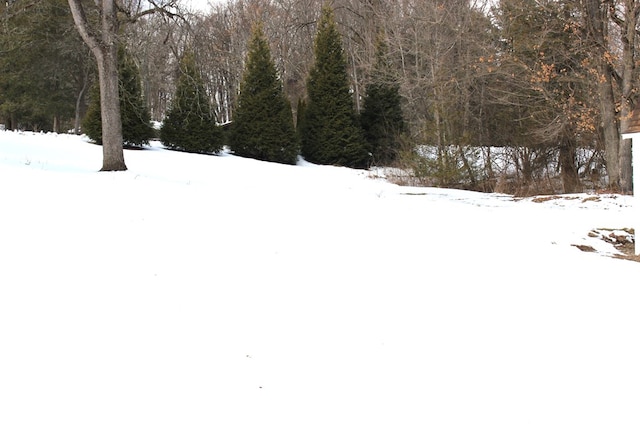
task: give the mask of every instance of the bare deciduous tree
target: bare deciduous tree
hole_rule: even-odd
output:
[[[637,83],[636,64],[638,59],[636,54],[637,32],[638,20],[640,16],[640,2],[633,0],[622,0],[618,6],[611,6],[615,8],[612,14],[613,21],[620,27],[620,36],[622,44],[621,85],[621,128],[626,128],[637,96]],[[620,140],[619,153],[619,170],[620,190],[624,193],[631,193],[633,189],[632,175],[631,139]]]
[[[101,98],[102,126],[103,130],[103,171],[115,171],[126,170],[123,151],[122,130],[118,90],[117,45],[118,20],[115,0],[101,0],[97,2],[100,6],[100,26],[91,26],[85,12],[83,4],[80,0],[69,0],[69,5],[77,28],[84,41],[88,45],[96,59],[98,67]]]
[[[121,23],[119,15],[123,16],[125,21],[134,22],[143,17],[158,12],[172,16],[177,16],[170,12],[169,8],[174,6],[173,2],[163,4],[150,1],[151,8],[144,9],[139,1],[134,0],[129,3],[119,3],[114,0],[95,0],[95,9],[91,9],[98,17],[97,22],[89,19],[84,5],[81,0],[67,0],[77,29],[84,41],[88,46],[96,59],[98,69],[99,81],[103,137],[103,162],[102,171],[119,171],[127,169],[124,159],[122,133],[122,125],[119,100],[118,65],[118,35]]]

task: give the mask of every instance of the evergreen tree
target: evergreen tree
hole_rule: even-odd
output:
[[[296,124],[295,124],[298,141],[302,141],[302,123],[306,114],[307,106],[306,102],[303,98],[299,98],[298,101],[296,111]],[[302,146],[301,149],[302,152]]]
[[[306,108],[306,103],[304,99],[299,97],[296,112],[296,130],[299,132],[301,126],[302,120],[305,114]]]
[[[275,65],[272,59],[267,41],[262,30],[262,25],[254,25],[253,33],[248,45],[248,51],[245,72],[241,84],[237,107],[234,114],[229,142],[231,148],[235,154],[256,159],[288,164],[296,164],[299,146],[293,123],[293,117],[290,103],[284,94],[282,85],[277,76]]]
[[[123,137],[123,141],[125,145],[134,146],[142,146],[148,144],[149,139],[153,138],[153,130],[150,124],[150,113],[148,109],[142,93],[142,87],[139,69],[132,56],[126,53],[125,48],[119,49],[120,97]]]
[[[361,123],[368,146],[372,154],[372,158],[375,163],[381,165],[389,165],[396,158],[399,148],[399,137],[404,130],[405,126],[401,108],[401,99],[399,91],[399,84],[392,74],[390,65],[386,59],[387,47],[381,35],[377,41],[376,54],[376,62],[371,77],[371,81],[366,87],[366,93],[363,103],[363,110],[361,114]]]
[[[118,52],[119,62],[119,91],[122,122],[123,141],[126,146],[142,146],[148,144],[149,139],[153,136],[153,131],[150,125],[150,115],[143,97],[139,70],[133,58],[126,52],[125,48],[121,46]],[[91,93],[91,101],[83,122],[83,132],[97,143],[102,144],[102,131],[100,97],[99,87],[95,85]]]
[[[82,122],[82,132],[98,144],[102,143],[101,111],[100,102],[100,91],[97,83],[91,87],[88,107]]]
[[[0,1],[0,121],[10,129],[52,130],[56,132],[62,131],[73,122],[76,98],[84,82],[82,77],[89,64],[90,59],[87,55],[87,50],[79,36],[73,29],[73,23],[67,0],[44,0],[35,2],[27,0]]]
[[[217,153],[223,148],[223,137],[221,128],[216,125],[209,98],[206,92],[203,80],[196,64],[195,56],[192,52],[188,52],[183,56],[180,66],[180,72],[175,95],[170,109],[161,128],[160,137],[164,145],[170,148],[195,153]]]
[[[346,58],[342,45],[341,36],[337,29],[332,9],[324,5],[318,27],[314,47],[315,61],[307,83],[308,102],[300,124],[300,133],[302,145],[302,153],[306,160],[314,163],[329,164],[361,168],[367,167],[370,159],[361,127],[358,122],[350,89]]]

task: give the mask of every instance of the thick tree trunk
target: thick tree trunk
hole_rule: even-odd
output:
[[[576,164],[576,147],[569,141],[564,141],[559,148],[559,160],[564,193],[575,193],[580,191],[581,187]]]
[[[119,96],[118,77],[117,42],[116,38],[118,30],[115,0],[100,0],[99,3],[102,9],[102,19],[100,31],[90,28],[81,0],[68,0],[75,24],[81,36],[94,55],[98,66],[101,102],[103,154],[103,164],[102,171],[118,171],[127,169],[124,160]]]
[[[632,175],[633,177],[632,162],[632,139],[625,139],[620,142],[619,157],[620,181],[620,189],[623,194],[629,194],[633,193],[633,182]]]
[[[623,58],[622,89],[622,104],[621,111],[622,121],[621,128],[626,129],[633,107],[633,99],[635,88],[635,70],[636,66],[635,62],[636,58],[635,51],[636,25],[638,17],[638,11],[635,0],[625,0],[624,25],[622,34]],[[619,153],[620,189],[623,194],[629,194],[633,191],[632,172],[631,140],[627,139],[620,142]]]
[[[614,189],[618,188],[620,183],[619,162],[618,156],[619,152],[620,137],[616,113],[616,102],[613,89],[613,71],[608,52],[608,23],[609,19],[607,5],[597,0],[585,0],[584,5],[585,9],[586,25],[594,51],[597,70],[597,84],[601,118],[602,134],[604,143],[606,167],[609,180],[609,186]]]
[[[610,189],[618,189],[620,185],[620,177],[618,159],[619,153],[620,135],[616,115],[616,104],[613,89],[612,75],[608,64],[605,64],[599,73],[601,77],[598,83],[598,89],[600,105],[600,111],[602,123],[602,128],[605,152],[605,159]]]
[[[122,125],[120,107],[117,55],[117,46],[114,42],[113,45],[108,47],[103,57],[102,64],[98,63],[101,100],[102,137],[103,147],[103,164],[102,171],[118,171],[127,169],[124,160],[122,133]]]

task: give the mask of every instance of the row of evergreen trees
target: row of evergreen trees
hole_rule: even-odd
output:
[[[255,26],[249,45],[245,72],[240,89],[239,101],[235,111],[229,142],[231,148],[237,155],[284,163],[294,163],[299,153],[308,161],[319,164],[327,164],[361,168],[367,167],[372,163],[387,164],[393,161],[397,152],[399,137],[404,129],[398,84],[392,77],[385,60],[385,47],[381,37],[378,48],[378,60],[364,99],[364,108],[360,118],[356,113],[347,70],[347,63],[340,34],[337,29],[332,9],[325,5],[319,22],[314,46],[315,62],[311,70],[307,85],[307,102],[298,104],[297,128],[294,128],[291,107],[285,96],[270,54],[269,46],[260,25]]]
[[[341,36],[337,29],[332,9],[326,5],[322,11],[315,41],[315,62],[310,73],[307,86],[307,102],[301,102],[298,106],[297,126],[295,126],[290,102],[285,95],[261,25],[256,23],[249,43],[246,64],[238,100],[226,142],[235,154],[256,159],[294,165],[299,153],[312,163],[364,168],[373,163],[390,164],[397,154],[399,138],[404,129],[400,103],[399,86],[393,78],[385,60],[385,45],[381,37],[378,46],[377,62],[366,90],[362,114],[357,116],[350,87],[346,58],[342,45]],[[182,58],[175,96],[160,131],[160,138],[165,146],[174,149],[199,153],[215,153],[220,151],[224,144],[223,132],[218,125],[193,53],[188,51]],[[145,109],[140,92],[140,81],[133,62],[123,50],[121,57],[121,103],[123,118],[123,138],[126,145],[144,145],[151,136],[148,113]],[[88,113],[84,125],[85,132],[96,141],[100,141],[99,102],[94,102]]]

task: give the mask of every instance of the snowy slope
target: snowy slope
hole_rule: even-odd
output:
[[[98,173],[102,150],[77,136],[0,132],[0,181],[3,189],[0,216],[0,426],[323,426],[637,426],[640,422],[640,264],[605,256],[613,247],[587,235],[591,229],[632,227],[632,199],[626,196],[591,198],[583,194],[536,204],[532,199],[429,188],[405,188],[370,178],[367,172],[311,165],[283,166],[225,155],[207,156],[173,152],[160,148],[126,152],[127,173]],[[589,244],[602,252],[585,254],[572,245]]]

